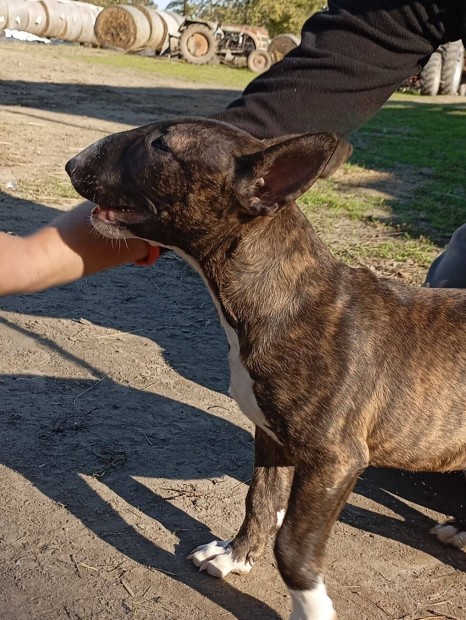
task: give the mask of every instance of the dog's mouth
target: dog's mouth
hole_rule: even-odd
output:
[[[108,207],[97,205],[91,210],[91,218],[93,223],[102,222],[113,226],[124,225],[135,225],[144,223],[149,217],[149,215],[130,207]]]

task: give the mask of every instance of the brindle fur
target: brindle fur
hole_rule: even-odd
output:
[[[378,278],[366,268],[352,268],[333,258],[293,200],[349,151],[332,135],[298,136],[264,143],[228,125],[198,118],[158,123],[105,138],[70,161],[67,167],[75,187],[84,197],[107,207],[132,208],[146,216],[146,221],[131,225],[94,222],[104,235],[119,237],[131,234],[177,249],[197,263],[226,321],[238,336],[241,361],[252,379],[255,396],[269,428],[257,428],[255,443],[255,471],[246,502],[246,518],[232,545],[234,558],[255,561],[264,549],[268,535],[276,531],[276,512],[287,506],[286,518],[276,538],[275,551],[281,575],[291,590],[311,590],[320,576],[327,537],[359,474],[369,465],[420,471],[444,472],[466,468],[466,294],[460,291],[415,289],[391,280]]]

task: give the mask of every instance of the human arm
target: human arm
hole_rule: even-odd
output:
[[[123,244],[118,244],[95,234],[91,227],[89,217],[93,204],[84,203],[71,211],[63,213],[49,224],[28,237],[18,237],[6,234],[0,234],[0,296],[18,293],[30,293],[67,283],[108,268],[145,259],[150,251],[148,243],[139,239],[131,239]]]
[[[231,123],[262,139],[297,133],[334,132],[344,137],[361,125],[380,108],[405,79],[417,73],[440,44],[459,39],[465,35],[466,4],[460,0],[329,0],[329,10],[315,14],[303,25],[301,44],[280,62],[251,82],[242,95],[229,106],[227,110],[216,114],[215,118]]]

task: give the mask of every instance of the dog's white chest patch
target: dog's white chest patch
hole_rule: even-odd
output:
[[[237,403],[243,413],[255,424],[270,435],[276,441],[278,441],[276,435],[271,431],[264,414],[258,404],[253,391],[253,381],[241,361],[238,338],[236,333],[225,319],[220,309],[219,314],[221,322],[226,334],[230,349],[229,352],[229,359],[231,376],[231,380],[229,393]]]
[[[265,416],[258,404],[253,391],[253,382],[249,374],[241,362],[238,337],[235,331],[229,324],[225,318],[218,300],[213,293],[205,276],[199,264],[191,257],[186,254],[180,249],[174,247],[172,248],[191,265],[202,277],[210,293],[216,308],[230,347],[229,356],[231,380],[229,393],[237,403],[243,413],[255,424],[270,435],[274,440],[278,442],[278,438],[271,430],[268,424]]]

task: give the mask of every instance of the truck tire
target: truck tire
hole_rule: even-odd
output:
[[[442,65],[441,76],[440,93],[447,95],[456,95],[458,92],[462,77],[464,64],[464,48],[461,40],[443,45],[442,52]]]
[[[431,56],[429,60],[420,73],[419,76],[421,90],[421,94],[426,95],[433,96],[437,95],[440,89],[442,70],[442,55],[440,51],[436,51]]]
[[[208,26],[203,24],[190,24],[182,33],[180,37],[179,44],[180,54],[183,59],[192,64],[206,64],[216,59],[218,43],[214,34]]]
[[[258,74],[262,73],[266,71],[271,67],[272,63],[272,57],[268,52],[264,50],[260,50],[256,49],[249,54],[247,58],[247,65],[249,69],[253,72]]]

